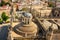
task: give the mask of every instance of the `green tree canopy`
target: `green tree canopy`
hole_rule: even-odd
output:
[[[7,13],[3,12],[1,16],[3,21],[8,21],[6,20],[10,17],[6,16],[6,14]]]
[[[49,2],[48,5],[48,7],[54,7],[55,6],[53,2]]]

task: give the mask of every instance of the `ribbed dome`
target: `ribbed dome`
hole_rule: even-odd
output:
[[[29,37],[34,36],[36,36],[37,30],[37,25],[33,22],[32,22],[31,18],[32,20],[32,14],[28,13],[22,13],[22,18],[23,20],[19,23],[21,24],[19,24],[14,27],[14,31],[20,35],[22,35],[24,37],[28,37],[29,35]],[[28,36],[26,36],[26,35],[27,35]]]

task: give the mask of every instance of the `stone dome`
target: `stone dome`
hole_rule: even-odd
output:
[[[14,31],[23,37],[29,37],[36,36],[37,32],[37,28],[38,29],[36,24],[33,22],[32,22],[31,18],[32,20],[32,15],[29,13],[22,13],[22,16],[24,17],[20,18],[25,20],[22,20],[19,24],[14,27]]]

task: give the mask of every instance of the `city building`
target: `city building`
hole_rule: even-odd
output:
[[[34,40],[37,39],[37,40],[40,40],[40,39],[43,40],[43,39],[45,40],[45,39],[51,40],[56,38],[58,38],[56,37],[57,35],[56,34],[60,33],[59,29],[60,30],[59,28],[60,28],[60,24],[59,23],[60,23],[60,21],[59,20],[60,20],[60,14],[59,13],[60,13],[60,9],[59,8],[57,8],[56,9],[52,7],[52,8],[51,7],[48,7],[48,2],[50,2],[51,0],[11,0],[12,2],[9,2],[10,0],[2,0],[6,2],[8,2],[11,3],[11,6],[6,5],[6,6],[4,5],[4,6],[0,7],[0,17],[1,17],[2,12],[6,12],[6,13],[8,16],[11,16],[9,18],[10,21],[9,21],[9,24],[10,26],[9,25],[7,29],[8,30],[8,33],[7,34],[8,37],[6,37],[7,40],[25,40],[26,39],[26,40],[29,40],[30,39],[30,40]],[[56,3],[56,1],[54,1],[56,3],[56,7],[59,7],[60,6],[60,2]],[[0,38],[2,33],[6,33],[5,31],[0,34]],[[4,38],[5,34],[3,36],[2,38]],[[16,18],[18,21],[15,21]],[[3,24],[6,24],[6,23],[3,23]],[[6,29],[4,29],[4,30],[6,30]],[[58,30],[59,32],[57,32]],[[56,34],[54,32],[56,32]],[[58,36],[60,36],[60,34]],[[1,3],[1,0],[0,0]],[[2,25],[5,26],[5,25]],[[25,10],[25,9],[27,9]],[[26,11],[26,10],[28,10]],[[27,11],[29,11],[27,12]],[[10,13],[12,13],[10,14]],[[18,15],[16,16],[16,15]],[[51,15],[53,15],[51,16]],[[54,16],[52,17],[52,16]],[[2,28],[3,29],[3,27]],[[48,37],[48,36],[50,36]],[[53,38],[53,37],[55,37]],[[24,8],[24,9],[23,8]],[[23,10],[22,9],[23,9]],[[51,16],[51,17],[50,16]],[[59,19],[59,20],[58,19]],[[4,27],[5,28],[5,27]],[[3,30],[2,30],[3,31]],[[59,38],[59,37],[58,37]],[[1,39],[1,38],[0,39]]]

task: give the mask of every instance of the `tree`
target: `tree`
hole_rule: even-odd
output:
[[[7,5],[11,6],[12,5],[8,2],[4,4]]]
[[[49,2],[48,5],[48,7],[54,7],[55,6],[53,2]]]
[[[3,21],[0,17],[0,24],[4,23],[3,22]]]
[[[7,14],[4,12],[3,12],[1,16],[3,21],[5,21],[6,22],[9,17],[5,15]]]
[[[5,3],[3,0],[0,4],[0,6],[7,5],[7,3],[10,7],[12,5],[8,2]]]
[[[5,2],[3,0],[0,4],[0,6],[6,5],[5,4]]]

